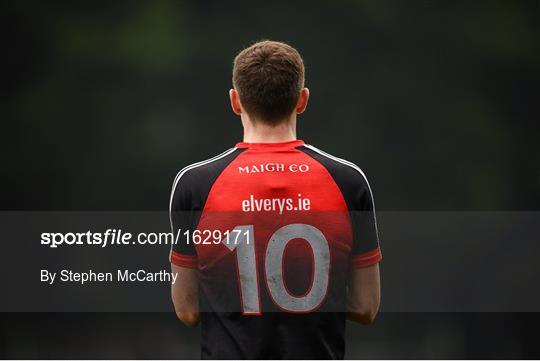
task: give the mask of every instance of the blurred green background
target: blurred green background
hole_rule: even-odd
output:
[[[2,135],[3,182],[9,190],[2,209],[167,209],[170,186],[177,171],[185,165],[215,155],[241,139],[240,122],[229,109],[228,96],[233,55],[256,39],[268,38],[290,42],[303,54],[307,70],[306,84],[313,94],[307,112],[299,118],[299,138],[358,164],[369,176],[379,210],[530,210],[540,208],[540,111],[537,103],[540,98],[539,1],[453,1],[441,2],[419,1],[254,2],[234,3],[216,1],[192,2],[161,0],[148,2],[115,1],[69,2],[11,1],[3,4],[4,64]]]
[[[540,210],[540,3],[536,1],[400,1],[394,0],[311,2],[274,1],[258,2],[188,1],[21,1],[2,2],[3,67],[1,152],[2,170],[2,210],[167,210],[172,180],[182,166],[213,156],[241,140],[241,125],[229,108],[227,92],[231,85],[232,59],[237,52],[255,40],[266,38],[288,42],[300,50],[306,65],[306,85],[312,90],[309,108],[299,119],[299,138],[358,164],[368,174],[378,210]],[[3,314],[0,332],[0,356],[14,358],[175,358],[198,357],[198,332],[185,329],[170,314]],[[349,325],[348,358],[500,358],[539,357],[537,343],[539,314],[401,314],[383,313],[372,328]]]

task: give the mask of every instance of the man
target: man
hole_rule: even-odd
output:
[[[378,310],[380,297],[379,264],[381,259],[371,189],[363,172],[354,164],[326,153],[296,138],[296,118],[306,108],[310,91],[304,87],[304,67],[302,58],[294,48],[281,42],[261,41],[241,51],[234,60],[233,87],[229,92],[232,111],[240,116],[244,130],[243,142],[211,159],[190,165],[179,172],[174,181],[170,203],[171,226],[179,241],[171,248],[172,271],[179,275],[172,288],[172,297],[177,315],[188,326],[202,325],[202,358],[344,358],[346,318],[364,324],[372,322]]]

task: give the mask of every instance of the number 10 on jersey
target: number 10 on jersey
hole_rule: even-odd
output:
[[[253,225],[244,225],[235,227],[234,231],[240,231],[241,236],[234,243],[222,242],[229,250],[236,253],[240,290],[240,298],[243,314],[248,315],[261,315],[260,289],[258,275],[259,267],[263,266],[264,280],[274,304],[283,311],[295,313],[305,313],[314,311],[321,305],[327,293],[330,267],[330,252],[328,242],[320,230],[308,224],[295,223],[284,226],[273,233],[266,247],[264,261],[264,265],[258,265],[256,256],[255,247],[254,229]],[[292,239],[300,238],[306,241],[309,245],[313,255],[313,268],[312,281],[308,292],[302,296],[292,295],[288,290],[285,283],[282,264],[286,246]]]

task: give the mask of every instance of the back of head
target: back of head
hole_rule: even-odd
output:
[[[291,115],[295,108],[300,96],[300,92],[304,86],[304,66],[303,61],[298,51],[289,45],[281,42],[265,40],[257,42],[240,52],[234,60],[233,73],[233,85],[238,93],[243,107],[253,120],[262,122],[271,125],[276,125]]]

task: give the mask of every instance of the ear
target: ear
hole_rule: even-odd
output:
[[[309,89],[304,87],[301,91],[299,99],[296,106],[296,114],[300,114],[304,112],[307,106],[310,93],[309,94]]]
[[[231,107],[233,112],[237,115],[241,115],[242,111],[242,110],[238,93],[235,89],[230,89],[229,94]]]

